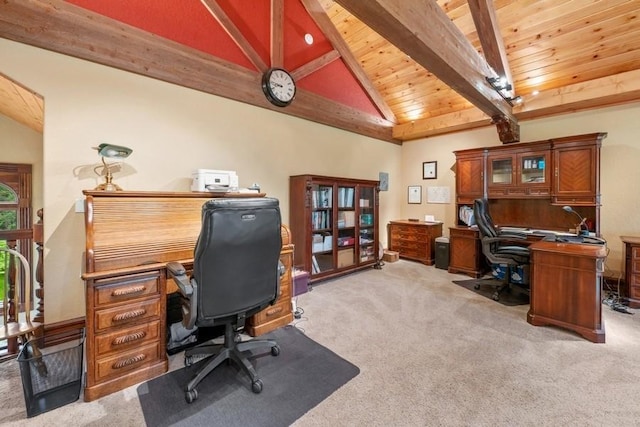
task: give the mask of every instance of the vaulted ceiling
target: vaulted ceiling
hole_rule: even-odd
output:
[[[503,143],[518,140],[518,121],[640,100],[640,4],[639,0],[186,0],[3,0],[0,4],[0,37],[66,54],[387,141],[399,142],[494,124]],[[269,67],[283,67],[292,73],[298,87],[295,99],[287,108],[271,105],[262,92],[261,77]],[[19,103],[25,92],[10,89],[13,82],[0,85],[0,113],[13,117],[11,103]],[[512,88],[498,91],[486,78],[505,77]],[[35,109],[22,106],[22,121]],[[42,129],[42,117],[32,121]],[[12,93],[22,93],[9,101]]]

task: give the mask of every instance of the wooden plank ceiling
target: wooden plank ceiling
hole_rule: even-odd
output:
[[[640,0],[302,0],[252,0],[250,9],[245,0],[67,0],[4,0],[0,5],[0,37],[10,39],[181,85],[395,143],[496,124],[501,141],[512,142],[518,138],[518,121],[640,100]],[[21,76],[10,76],[11,80],[0,81],[0,113],[42,130],[42,99],[24,88],[12,89]],[[274,65],[290,70],[299,87],[293,103],[284,109],[269,104],[261,92],[261,74]],[[513,88],[497,92],[485,78],[505,76]],[[314,45],[303,44],[304,34],[313,35]]]

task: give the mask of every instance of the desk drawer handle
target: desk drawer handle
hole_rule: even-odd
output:
[[[146,336],[146,332],[142,331],[135,333],[115,338],[112,343],[114,346],[128,343],[142,339]]]
[[[146,286],[142,285],[140,286],[130,287],[122,289],[118,289],[113,291],[112,294],[113,297],[117,297],[122,296],[138,293],[144,292],[146,290]]]
[[[120,369],[131,365],[142,361],[146,359],[146,355],[144,354],[140,354],[133,357],[115,362],[112,366],[113,369]]]
[[[279,313],[282,311],[282,307],[276,307],[278,308],[274,308],[267,310],[266,314],[268,315],[266,316],[271,316],[275,314]]]
[[[133,319],[134,318],[142,316],[146,313],[146,309],[137,309],[139,310],[135,310],[119,314],[113,317],[113,321],[116,322]]]

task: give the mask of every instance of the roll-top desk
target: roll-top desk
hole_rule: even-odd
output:
[[[201,228],[201,210],[204,203],[214,197],[256,197],[257,194],[156,192],[120,192],[84,191],[86,240],[85,271],[83,275],[86,285],[86,375],[84,399],[90,401],[162,374],[168,370],[166,347],[166,294],[176,290],[172,280],[167,280],[166,262],[179,261],[189,268],[192,264],[193,251]],[[287,268],[280,287],[280,295],[275,303],[247,320],[246,331],[252,335],[259,335],[290,323],[293,319],[291,308],[292,285],[291,274],[293,248],[288,228],[283,225],[281,260]]]

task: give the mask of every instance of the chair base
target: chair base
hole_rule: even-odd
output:
[[[188,384],[185,389],[185,398],[187,403],[191,403],[197,399],[198,395],[196,388],[201,381],[212,371],[224,361],[233,361],[250,377],[253,393],[261,393],[263,385],[255,369],[244,352],[251,350],[268,347],[273,356],[279,355],[280,349],[275,340],[267,339],[252,340],[241,342],[236,342],[236,333],[233,325],[227,324],[225,328],[224,342],[221,344],[213,344],[212,340],[186,350],[185,353],[185,366],[189,366],[197,361],[210,356],[215,356],[202,367]]]
[[[488,286],[495,286],[496,288],[491,298],[495,301],[499,301],[502,293],[506,290],[510,292],[515,287],[520,291],[525,293],[528,295],[530,294],[529,289],[526,285],[520,285],[512,283],[508,281],[500,281],[496,278],[496,285],[491,284]],[[479,284],[474,285],[474,289],[478,290],[482,286]]]

